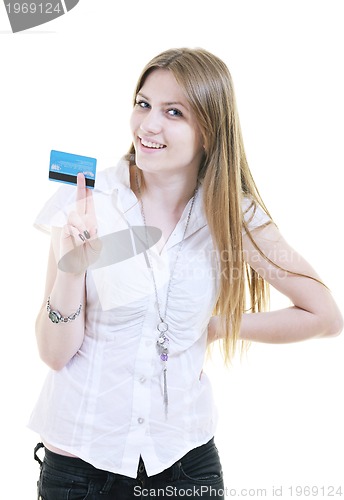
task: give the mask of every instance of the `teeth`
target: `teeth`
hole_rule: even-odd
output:
[[[145,140],[141,138],[141,142],[143,146],[151,148],[160,149],[164,148],[165,146],[161,144],[155,143],[149,141],[145,141]]]

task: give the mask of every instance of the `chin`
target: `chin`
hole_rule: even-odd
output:
[[[157,172],[161,170],[161,163],[159,162],[150,161],[146,159],[141,159],[143,158],[139,156],[141,155],[136,155],[136,164],[139,169],[145,172]]]

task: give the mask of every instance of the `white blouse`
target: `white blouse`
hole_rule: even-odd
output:
[[[86,279],[87,293],[85,336],[81,348],[65,367],[58,371],[50,370],[29,422],[29,427],[48,443],[79,457],[98,468],[136,478],[139,457],[142,456],[148,475],[154,475],[169,467],[191,449],[206,443],[215,433],[217,415],[208,378],[202,369],[207,345],[207,327],[215,305],[219,282],[216,254],[202,207],[202,187],[197,194],[185,238],[180,251],[170,288],[166,321],[169,325],[169,357],[167,362],[168,416],[165,418],[163,398],[163,365],[156,348],[158,316],[153,280],[144,253],[120,249],[112,247],[113,255],[106,257],[102,264],[88,270]],[[98,172],[93,195],[100,237],[143,224],[140,204],[130,188],[128,163],[123,159],[117,166]],[[185,208],[181,218],[160,254],[154,245],[148,252],[155,274],[161,311],[164,311],[169,278],[183,234],[190,207],[191,199]],[[34,223],[42,229],[64,225],[75,198],[75,186],[62,185],[46,204]],[[244,209],[251,230],[270,220],[259,207],[254,213],[248,200],[244,200]]]

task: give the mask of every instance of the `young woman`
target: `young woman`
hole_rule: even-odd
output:
[[[44,299],[36,327],[40,355],[51,369],[30,422],[31,428],[41,435],[45,451],[38,488],[38,497],[45,500],[154,498],[158,496],[202,498],[225,498],[221,466],[214,440],[217,419],[209,382],[202,369],[207,345],[214,340],[222,341],[225,361],[233,355],[238,340],[283,343],[336,335],[342,330],[343,319],[329,291],[306,260],[286,243],[261,200],[247,165],[230,74],[226,66],[219,58],[202,49],[177,49],[164,52],[148,63],[138,81],[131,121],[133,144],[128,154],[116,167],[99,172],[94,191],[86,189],[83,175],[79,173],[77,189],[63,185],[44,208],[36,221],[39,226],[51,226],[52,240]],[[294,305],[283,310],[268,312],[264,310],[268,282],[287,296]],[[247,286],[250,304],[245,300]]]

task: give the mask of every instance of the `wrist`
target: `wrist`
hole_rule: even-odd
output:
[[[85,274],[80,275],[76,275],[65,273],[61,271],[57,271],[55,282],[49,294],[49,301],[51,305],[51,309],[58,308],[57,313],[61,311],[63,318],[73,314],[84,301],[85,293]]]
[[[76,272],[66,272],[58,268],[57,270],[56,277],[56,282],[67,287],[74,286],[78,286],[82,285],[85,280],[86,274],[86,270],[84,270],[78,273]]]
[[[78,309],[71,314],[67,316],[65,316],[57,310],[52,308],[50,302],[50,295],[47,300],[46,307],[46,311],[47,309],[49,319],[54,323],[67,323],[73,321],[78,317],[80,313],[82,308],[81,302],[78,308]]]

